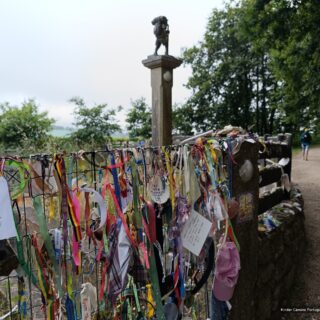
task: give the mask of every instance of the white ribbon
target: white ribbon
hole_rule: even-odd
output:
[[[12,238],[10,237],[17,237],[17,233],[14,220],[9,191],[8,186],[8,184],[6,180],[3,176],[0,176],[0,209],[1,207],[0,214],[0,240]]]
[[[81,301],[81,308],[82,320],[91,320],[91,314],[95,312],[97,309],[97,301],[96,288],[90,283],[88,282],[81,285],[82,289],[80,293]]]
[[[13,309],[6,314],[0,317],[0,320],[4,320],[10,316],[11,316],[11,314],[15,313],[18,309],[18,305],[16,305]]]
[[[83,187],[82,188],[81,186],[80,191],[92,193],[94,194],[94,201],[99,204],[100,209],[100,213],[101,215],[100,220],[100,224],[98,228],[95,231],[102,229],[105,225],[107,220],[107,210],[105,202],[100,193],[99,193],[95,190],[91,188]]]

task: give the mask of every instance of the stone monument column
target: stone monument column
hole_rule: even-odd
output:
[[[172,95],[173,73],[173,69],[178,67],[182,64],[182,60],[169,55],[169,30],[168,19],[164,16],[158,16],[151,21],[152,25],[154,25],[154,34],[156,37],[155,50],[153,55],[142,61],[143,65],[151,70],[152,103],[152,146],[163,146],[172,144]],[[162,44],[165,48],[165,55],[158,55],[158,50]]]
[[[178,67],[182,64],[182,60],[169,55],[152,55],[142,61],[143,65],[151,70],[152,103],[152,146],[159,146],[168,145],[172,144],[172,96],[173,74],[173,69]]]

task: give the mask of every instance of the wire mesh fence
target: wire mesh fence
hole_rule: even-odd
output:
[[[17,159],[31,165],[29,172],[13,166],[4,166],[3,175],[8,182],[11,192],[20,188],[24,191],[16,198],[12,200],[12,207],[18,233],[18,239],[2,240],[2,246],[7,249],[0,252],[5,254],[1,257],[0,294],[0,319],[48,319],[48,305],[44,300],[44,296],[37,280],[40,275],[39,265],[33,241],[35,237],[41,242],[41,224],[39,227],[39,213],[35,209],[34,203],[36,199],[40,200],[41,206],[41,215],[49,232],[52,242],[54,242],[54,234],[58,229],[62,232],[65,227],[60,217],[61,201],[61,192],[60,187],[56,182],[56,171],[54,167],[54,155],[41,154]],[[77,319],[82,319],[81,300],[80,295],[83,283],[89,282],[93,284],[96,291],[96,295],[99,296],[104,262],[96,259],[100,248],[90,239],[85,237],[81,242],[82,259],[79,268],[75,267],[70,246],[65,246],[59,254],[62,261],[61,266],[60,283],[63,292],[67,292],[62,298],[59,308],[63,318],[67,318],[65,307],[68,296],[72,297],[74,313]],[[105,166],[110,163],[110,150],[97,151],[74,153],[63,156],[66,164],[66,180],[73,193],[83,186],[96,190],[101,194],[105,178]],[[194,297],[196,309],[186,310],[185,314],[191,315],[195,312],[204,318],[209,316],[210,289],[206,286]],[[111,319],[114,312],[110,307],[108,301],[100,302],[94,317],[98,319]],[[136,149],[137,170],[143,175],[146,164],[140,160],[142,149]],[[92,208],[93,224],[99,223],[99,208],[96,203]],[[147,291],[143,285],[138,288],[139,297],[141,301],[147,300]],[[49,262],[50,258],[42,243],[38,243],[42,255]],[[46,264],[46,272],[53,273],[54,266],[50,262]],[[67,227],[70,235],[72,232],[72,223],[68,218]],[[115,211],[114,204],[108,201],[109,210]],[[49,284],[49,289],[57,290],[57,287]],[[122,153],[132,152],[121,148]],[[113,150],[112,154],[119,155],[117,150]],[[142,308],[148,308],[147,304],[142,304]],[[153,152],[158,148],[149,149]],[[140,187],[144,188],[143,180]],[[80,226],[85,229],[86,225]]]

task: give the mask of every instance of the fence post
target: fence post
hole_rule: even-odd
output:
[[[289,150],[288,150],[290,162],[288,164],[285,169],[285,171],[289,176],[291,182],[291,178],[292,162],[292,144],[293,144],[292,134],[288,133],[285,134]]]
[[[240,245],[240,250],[241,268],[237,285],[231,302],[232,306],[231,317],[232,320],[251,320],[255,318],[254,297],[258,266],[258,240],[257,217],[259,198],[259,180],[258,157],[258,152],[259,148],[257,143],[251,143],[246,141],[241,144],[240,149],[234,157],[234,161],[232,173],[232,195],[238,200],[240,207],[240,211],[237,217],[233,219],[234,230]],[[240,173],[240,168],[250,160],[253,169],[251,178],[246,182],[244,178]]]
[[[172,96],[173,74],[173,69],[179,67],[183,61],[170,55],[158,56],[153,55],[142,61],[143,65],[151,70],[152,103],[152,146],[159,146],[168,145],[172,144]]]

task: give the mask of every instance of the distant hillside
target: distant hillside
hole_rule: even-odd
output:
[[[70,127],[57,126],[53,126],[53,128],[50,132],[51,135],[57,137],[64,137],[68,136],[77,129]],[[117,138],[126,138],[128,137],[128,133],[125,131],[121,132],[115,132],[112,136],[112,137]]]
[[[113,138],[128,138],[129,136],[128,132],[124,131],[119,131],[117,132],[116,132],[113,134],[112,135]]]
[[[69,135],[75,130],[74,128],[59,126],[53,126],[53,128],[50,132],[51,135],[53,136],[60,137],[64,137]]]

